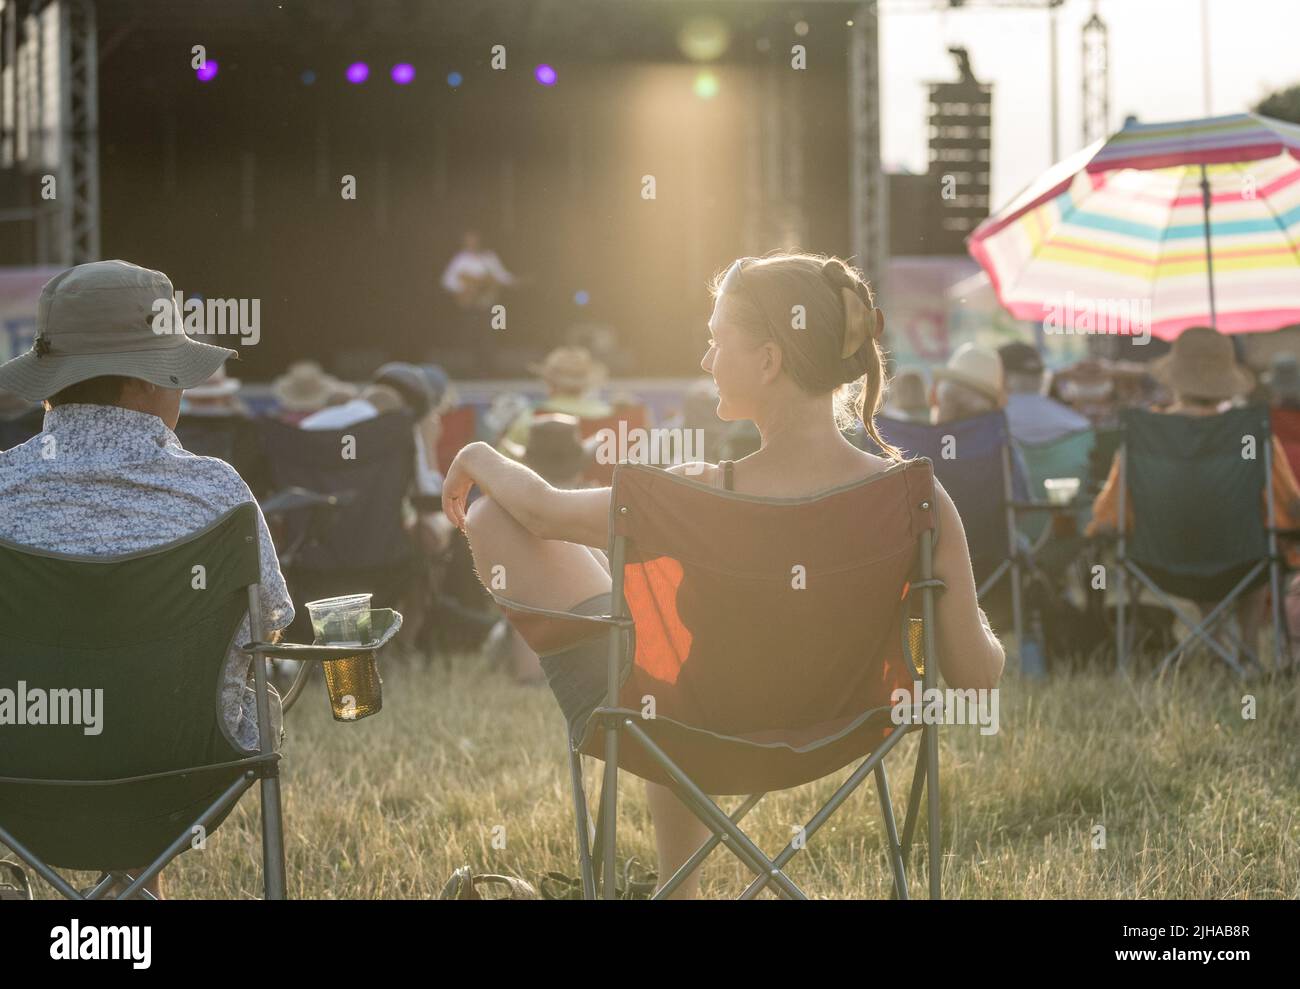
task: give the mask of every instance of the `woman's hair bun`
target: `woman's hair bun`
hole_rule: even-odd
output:
[[[830,257],[823,262],[821,268],[822,275],[827,279],[834,289],[847,288],[860,298],[870,308],[872,303],[867,293],[865,284],[848,269],[842,260],[836,257]]]

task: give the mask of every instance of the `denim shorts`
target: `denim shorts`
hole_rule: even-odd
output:
[[[541,657],[540,663],[568,724],[572,744],[578,744],[593,711],[604,702],[606,696],[609,641],[608,630],[565,650]],[[604,592],[575,605],[569,612],[584,615],[608,615],[612,613],[612,593]],[[635,649],[635,629],[628,629],[628,647],[624,652],[619,684],[625,681],[630,670]]]

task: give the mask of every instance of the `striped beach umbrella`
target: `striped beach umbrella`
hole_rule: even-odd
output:
[[[985,268],[1002,304],[1018,319],[1043,320],[1045,332],[1146,334],[1171,341],[1189,326],[1210,325],[1225,333],[1267,331],[1300,321],[1300,126],[1248,113],[1149,125],[1130,120],[1122,130],[1052,167],[1001,211],[982,222],[967,239],[970,254]]]

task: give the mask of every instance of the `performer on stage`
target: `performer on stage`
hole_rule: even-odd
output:
[[[501,286],[514,286],[518,281],[514,275],[507,271],[494,251],[482,247],[478,230],[470,229],[465,232],[461,250],[451,259],[442,277],[443,287],[453,295],[461,309],[486,310],[496,303]]]
[[[442,276],[442,285],[456,300],[455,344],[471,352],[479,371],[483,371],[488,349],[487,336],[490,332],[489,311],[499,300],[501,288],[517,286],[522,281],[506,269],[495,252],[482,246],[478,230],[470,228],[464,232],[461,250],[451,259]]]

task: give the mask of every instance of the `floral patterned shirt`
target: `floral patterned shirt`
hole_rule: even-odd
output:
[[[42,434],[0,454],[0,538],[16,544],[50,551],[95,556],[114,556],[163,545],[197,532],[235,506],[254,500],[247,485],[227,462],[186,452],[173,432],[157,416],[113,406],[67,404],[46,412]],[[247,615],[231,648],[223,674],[220,703],[226,731],[240,747],[255,752],[259,747],[251,661],[237,646],[251,639]],[[261,563],[260,596],[266,632],[288,626],[295,615],[261,509],[257,512]],[[282,722],[280,698],[271,688],[272,741],[278,746]]]

